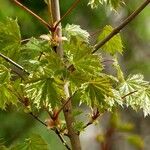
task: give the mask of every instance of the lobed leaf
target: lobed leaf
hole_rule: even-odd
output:
[[[1,109],[5,109],[8,104],[15,104],[16,106],[17,102],[17,99],[15,95],[11,92],[9,88],[10,84],[10,80],[11,76],[10,74],[10,70],[8,70],[5,66],[1,65],[0,66],[0,107]]]
[[[144,115],[145,116],[149,115],[150,113],[150,87],[149,82],[142,80],[144,79],[143,75],[139,74],[134,74],[136,75],[129,75],[127,79],[122,83],[120,84],[119,89],[121,95],[126,97],[124,97],[124,98],[126,102],[127,106],[131,106],[134,110],[143,109]]]
[[[93,48],[86,43],[79,41],[76,39],[75,39],[70,42],[66,42],[64,45],[64,49],[67,59],[68,60],[70,65],[72,64],[75,67],[76,71],[77,71],[84,74],[88,74],[92,76],[98,76],[103,69],[103,67],[101,61],[101,56],[94,54],[92,54],[92,50]]]
[[[71,24],[73,25],[67,24],[64,30],[64,33],[68,40],[69,41],[70,41],[72,37],[76,37],[77,39],[82,41],[87,42],[89,41],[89,36],[90,36],[88,32],[85,30],[81,29],[79,25],[77,25]]]
[[[123,50],[123,46],[120,34],[119,33],[112,38],[104,45],[102,47],[103,50],[112,55],[116,54],[118,52],[122,54]],[[107,36],[113,31],[113,29],[110,25],[106,25],[103,30],[99,37],[98,36],[98,41],[101,41],[102,40]]]
[[[81,88],[82,90],[80,97],[81,95],[81,102],[83,102],[87,104],[88,106],[92,107],[96,106],[100,108],[106,108],[106,110],[108,105],[109,105],[107,101],[105,101],[105,96],[112,97],[113,97],[112,87],[110,82],[108,78],[106,77],[100,77],[95,80],[92,80],[88,82],[83,84]]]
[[[7,18],[5,22],[0,22],[0,51],[2,51],[6,54],[8,55],[6,56],[12,57],[12,56],[16,57],[16,55],[20,48],[21,39],[20,30],[18,25],[17,20],[12,20],[14,19]]]
[[[32,81],[26,85],[25,89],[28,97],[32,100],[35,105],[36,103],[37,108],[39,108],[43,105],[47,105],[48,107],[49,103],[52,107],[54,107],[60,103],[61,97],[61,91],[58,86],[56,82],[53,78],[48,78],[44,77],[42,78],[37,79],[34,81]]]

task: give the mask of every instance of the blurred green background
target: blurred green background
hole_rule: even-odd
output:
[[[150,6],[148,6],[138,17],[125,28],[121,32],[121,34],[124,46],[124,54],[120,58],[121,65],[125,73],[125,74],[140,73],[144,75],[146,80],[150,80]],[[97,35],[101,32],[99,32],[106,24],[110,24],[115,27],[117,25],[127,16],[135,9],[138,7],[142,0],[131,0],[133,1],[126,0],[126,5],[119,9],[117,13],[105,7],[100,7],[95,10],[91,10],[89,6],[87,6],[87,0],[82,0],[74,10],[63,20],[62,24],[63,28],[67,23],[72,24],[79,24],[82,28],[87,30],[91,35],[91,42],[95,43]],[[0,143],[4,143],[7,147],[8,146],[23,139],[32,133],[37,133],[42,135],[42,136],[49,144],[50,149],[55,150],[61,150],[65,149],[61,144],[59,140],[55,134],[51,131],[49,131],[41,125],[35,121],[34,121],[32,117],[27,114],[18,111],[17,113],[11,108],[7,111],[0,111]],[[42,34],[47,34],[48,31],[33,17],[16,6],[8,0],[0,0],[0,21],[3,21],[7,17],[17,18],[21,29],[22,39],[28,38],[32,36],[38,37]],[[133,132],[141,136],[145,144],[144,150],[149,150],[150,130],[149,123],[150,125],[150,118],[148,117],[144,119],[142,113],[138,113],[133,111],[129,109],[124,109],[126,110],[120,111],[121,116],[121,120],[128,121],[134,124],[135,128]],[[95,150],[100,149],[98,141],[96,141],[96,134],[100,132],[104,128],[98,127],[90,127],[81,135],[81,139],[84,150]],[[46,5],[43,0],[22,0],[22,4],[23,3],[39,15],[46,20],[48,19],[47,13],[47,9]],[[61,8],[61,14],[64,14],[74,1],[72,0],[68,0],[64,1],[60,0]],[[114,150],[131,150],[135,148],[129,145],[119,148],[119,144],[124,144],[116,140],[113,143]],[[105,122],[102,118],[102,124],[105,129]],[[91,139],[93,139],[93,146],[91,146]],[[105,117],[108,119],[110,116],[107,114]],[[116,149],[115,143],[118,147]],[[109,63],[105,65],[109,66]]]

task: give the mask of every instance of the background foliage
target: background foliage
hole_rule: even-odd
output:
[[[149,14],[149,8],[146,8],[131,24],[122,31],[122,34],[124,46],[124,53],[123,60],[121,57],[120,60],[124,71],[127,75],[130,73],[137,73],[141,72],[148,81],[150,71],[149,64],[150,66],[149,57],[150,56],[149,49],[150,31],[148,27],[150,23],[148,19]],[[94,35],[90,39],[94,44],[96,38],[98,34],[93,34],[93,33],[101,31],[105,24],[110,24],[113,26],[117,25],[123,17],[129,14],[133,10],[137,7],[140,2],[141,1],[137,0],[136,3],[133,1],[127,1],[127,6],[125,6],[119,10],[119,15],[113,11],[109,11],[107,7],[100,6],[97,10],[91,10],[86,1],[81,2],[78,6],[70,15],[65,18],[62,25],[65,26],[67,23],[72,24],[80,24],[83,29],[88,29],[89,33]],[[37,123],[30,124],[30,122],[33,122],[32,118],[20,112],[15,113],[14,108],[10,107],[8,112],[0,111],[0,117],[2,121],[0,125],[0,143],[5,143],[7,146],[19,140],[23,141],[25,137],[31,136],[31,133],[37,133],[41,132],[42,138],[46,139],[49,144],[49,148],[54,149],[60,149],[61,144],[58,144],[59,140],[54,136],[52,132],[48,133],[47,134],[47,130]],[[0,7],[0,21],[5,20],[8,16],[13,18],[18,20],[22,34],[22,39],[33,36],[37,37],[47,31],[32,17],[23,11],[11,4],[7,1],[2,1]],[[141,134],[145,142],[149,135],[149,129],[147,128],[149,121],[148,116],[144,121],[141,113],[136,114],[128,109],[127,111],[121,112],[124,120],[133,122],[135,125],[133,132],[136,134]],[[28,6],[40,15],[45,17],[47,20],[46,11],[46,6],[42,0],[37,1],[35,0],[33,1],[24,1],[24,4]],[[19,32],[18,36],[14,38],[13,34],[11,39],[6,40],[8,41],[12,41],[12,39],[17,41],[12,42],[12,47],[19,47],[21,43],[17,42],[21,40]],[[64,5],[61,5],[61,11],[63,15],[67,9],[71,5],[73,1],[71,0]],[[135,142],[139,138],[135,136],[125,137],[136,146]],[[112,71],[109,66],[109,62],[106,62],[107,69],[108,73]],[[0,81],[4,83],[10,78],[8,72],[7,78]],[[74,64],[78,63],[78,59],[71,60]],[[102,138],[101,134],[97,137],[102,143]],[[120,130],[119,125],[114,125],[114,128],[119,128],[119,132]],[[109,115],[103,116],[107,118],[109,125]],[[0,43],[0,47],[2,48],[4,47],[8,48]],[[6,70],[6,68],[0,67],[0,70]],[[133,77],[127,77],[129,82]],[[142,79],[141,74],[137,78]],[[103,124],[107,124],[107,122],[103,120]],[[120,143],[120,141],[114,142],[114,148],[116,142]],[[38,82],[37,86],[44,83],[40,83]],[[18,32],[16,28],[15,28],[14,32]],[[13,24],[8,27],[11,29]],[[33,43],[37,42],[34,38]],[[40,115],[44,118],[45,114]],[[133,129],[130,125],[126,126]],[[87,131],[83,134],[89,134]],[[95,141],[98,148],[98,142]],[[4,24],[0,24],[0,26],[4,26]],[[123,86],[119,88],[122,88],[126,85],[121,85]],[[106,58],[110,59],[109,58],[106,54]],[[87,88],[88,91],[92,88]],[[9,54],[14,56],[16,54]],[[14,102],[15,104],[15,99],[13,96]],[[84,145],[88,144],[83,142]],[[92,7],[96,7],[93,4]],[[88,15],[88,18],[84,17]],[[1,33],[0,36],[4,36]],[[14,42],[17,45],[13,45]],[[109,48],[105,48],[109,51]],[[35,54],[39,52],[37,50]],[[5,105],[2,102],[1,105]],[[30,138],[34,138],[35,135]],[[9,95],[7,90],[7,95]],[[2,96],[2,91],[0,94]],[[68,24],[68,32],[69,28]],[[139,125],[139,121],[141,122]],[[148,147],[148,145],[144,148]],[[79,61],[83,62],[82,60]],[[33,49],[33,47],[30,48]],[[94,86],[91,87],[94,88]]]

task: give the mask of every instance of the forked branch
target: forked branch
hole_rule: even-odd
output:
[[[29,13],[42,23],[43,25],[51,31],[52,31],[52,28],[51,27],[46,21],[36,14],[31,10],[16,0],[10,0],[13,2],[18,6],[21,7],[21,8]]]
[[[56,29],[57,27],[62,20],[74,9],[81,0],[75,0],[75,1],[71,6],[66,12],[60,19],[56,24],[55,27]]]

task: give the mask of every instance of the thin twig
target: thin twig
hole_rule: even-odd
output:
[[[56,29],[60,22],[73,10],[81,0],[76,0],[67,11],[56,24],[54,28]]]
[[[71,150],[69,146],[67,144],[65,140],[57,128],[53,128],[52,130],[54,131],[61,141],[65,147],[69,150]],[[29,114],[36,120],[46,127],[47,127],[47,124],[44,122],[38,117],[31,112]]]
[[[58,129],[53,130],[55,131],[55,132],[58,136],[65,147],[69,150],[71,150],[71,149],[66,142],[62,136],[59,132]]]
[[[86,128],[92,124],[93,124],[94,121],[99,117],[100,117],[101,113],[97,110],[95,113],[94,111],[89,122],[85,124],[83,128],[85,129]]]
[[[143,10],[150,2],[150,0],[147,0],[140,5],[142,6],[140,6],[128,17],[117,27],[107,36],[101,41],[95,45],[94,51],[91,53],[94,53],[106,43],[111,39],[117,34],[119,33],[121,29],[122,29],[129,23]]]
[[[136,90],[134,91],[129,93],[121,97],[123,99],[127,98],[126,97],[131,95],[135,93],[136,92],[138,92],[138,90]]]
[[[29,73],[21,66],[17,63],[15,62],[11,59],[1,53],[0,52],[0,57],[1,57],[11,64],[13,65],[24,72],[29,75]]]
[[[31,39],[29,38],[21,40],[21,43],[27,42]]]
[[[13,2],[18,6],[20,7],[29,13],[42,23],[43,25],[51,31],[52,31],[52,28],[51,27],[46,21],[36,14],[31,10],[16,0],[10,0]]]
[[[97,34],[99,34],[102,30],[102,28],[100,28],[95,31],[90,33],[90,38],[96,35]]]
[[[46,127],[47,127],[47,124],[41,120],[38,118],[40,117],[38,117],[31,112],[29,114],[36,120],[42,124]]]
[[[49,22],[52,27],[53,25],[53,19],[51,7],[51,0],[47,0],[48,9],[49,17]]]
[[[69,97],[63,104],[62,106],[57,112],[54,117],[55,118],[57,118],[61,111],[63,111],[64,107],[68,104],[72,97]]]
[[[102,61],[102,63],[109,62],[113,62],[115,61],[110,59],[106,59]]]

